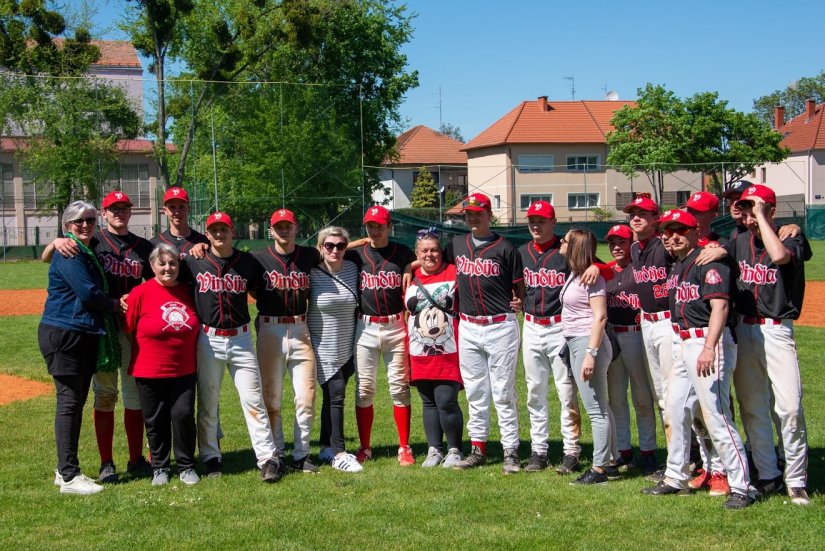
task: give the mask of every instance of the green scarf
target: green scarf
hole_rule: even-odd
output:
[[[98,372],[115,372],[120,368],[121,358],[121,351],[118,339],[119,330],[113,313],[108,312],[104,312],[103,315],[105,330],[105,334],[99,339],[97,363],[96,367]],[[74,241],[83,253],[89,256],[100,275],[103,283],[103,289],[104,293],[108,294],[108,282],[104,271],[95,254],[70,231],[65,234]]]

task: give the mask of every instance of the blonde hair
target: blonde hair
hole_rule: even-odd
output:
[[[587,268],[593,264],[596,259],[597,241],[595,234],[588,230],[584,229],[572,229],[568,231],[566,238],[568,245],[566,257],[572,272],[576,274],[582,274]]]
[[[322,251],[323,245],[328,237],[342,237],[348,244],[349,240],[349,235],[346,229],[336,226],[328,226],[318,231],[317,248]]]

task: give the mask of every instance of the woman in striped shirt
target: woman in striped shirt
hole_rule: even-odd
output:
[[[323,393],[320,442],[321,447],[320,460],[330,462],[335,469],[347,472],[358,472],[363,469],[354,456],[346,452],[343,433],[344,421],[344,402],[347,382],[354,372],[353,352],[356,308],[358,304],[358,269],[354,263],[343,260],[349,237],[345,229],[338,227],[326,227],[319,232],[317,245],[322,257],[321,263],[310,272],[310,289],[308,319],[311,339],[316,358],[317,377]]]

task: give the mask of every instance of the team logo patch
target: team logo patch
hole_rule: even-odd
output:
[[[371,211],[371,215],[373,215],[373,216],[378,214],[378,209],[376,208],[372,208]]]
[[[180,190],[176,188],[175,187],[172,191],[172,193],[174,196],[178,196],[180,194]]]
[[[220,213],[216,213],[214,216],[214,217],[216,220],[220,220],[222,218],[222,214]]]
[[[619,230],[621,226],[620,225],[616,225],[612,227],[611,231],[619,231]]]
[[[118,199],[122,199],[123,195],[122,193],[115,193],[115,197]]]
[[[701,198],[702,197],[700,193],[697,193],[693,195],[693,200],[695,201],[699,201]]]
[[[719,273],[716,269],[711,269],[706,273],[705,278],[705,283],[709,285],[716,285],[722,283],[722,279]]]
[[[192,328],[187,322],[189,321],[190,317],[186,311],[185,307],[182,303],[176,302],[167,302],[161,306],[162,313],[162,318],[166,323],[163,329],[171,328],[176,331],[180,331],[185,328],[191,330]]]

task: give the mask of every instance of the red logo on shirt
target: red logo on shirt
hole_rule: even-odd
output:
[[[500,275],[500,265],[495,261],[488,259],[479,259],[471,260],[464,256],[458,256],[455,260],[456,269],[458,274],[463,274],[473,276],[481,276],[488,277]]]
[[[686,303],[700,298],[699,290],[699,286],[695,284],[691,284],[688,282],[683,282],[679,284],[671,287],[675,292],[676,303]]]
[[[526,287],[548,287],[552,288],[561,287],[564,285],[566,277],[565,273],[554,270],[548,270],[544,267],[537,271],[533,271],[528,268],[524,268],[523,273]]]
[[[705,277],[705,283],[711,285],[716,285],[722,283],[722,278],[718,271],[714,269],[710,269],[712,270],[708,271]]]
[[[614,308],[630,308],[636,310],[640,310],[640,301],[638,295],[634,293],[630,294],[624,291],[620,293],[609,297],[608,306]]]
[[[162,311],[162,319],[166,322],[166,326],[161,330],[165,330],[170,327],[176,331],[180,331],[184,328],[189,329],[193,329],[187,323],[190,317],[186,310],[185,306],[181,303],[177,302],[167,302],[160,307]]]
[[[402,275],[396,272],[390,272],[381,270],[376,274],[361,273],[360,284],[362,290],[367,289],[387,289],[400,288],[402,285]]]
[[[770,269],[766,266],[761,264],[754,266],[749,266],[744,260],[739,262],[740,274],[740,280],[748,284],[753,283],[758,285],[769,284],[773,284],[777,283],[777,268]]]
[[[266,284],[266,290],[270,291],[275,290],[301,290],[309,288],[309,275],[303,272],[292,272],[286,275],[273,270],[265,273],[264,277]]]
[[[245,293],[247,289],[247,280],[239,275],[235,275],[225,274],[222,278],[212,274],[202,273],[197,275],[198,291],[202,293],[211,292]]]
[[[667,269],[664,267],[648,267],[644,266],[638,270],[633,268],[633,275],[636,283],[653,282],[665,279],[667,276]]]
[[[127,259],[119,260],[115,257],[110,255],[101,255],[103,260],[103,265],[104,271],[118,277],[128,277],[137,279],[141,278],[143,267],[142,262],[138,260],[133,260]]]

